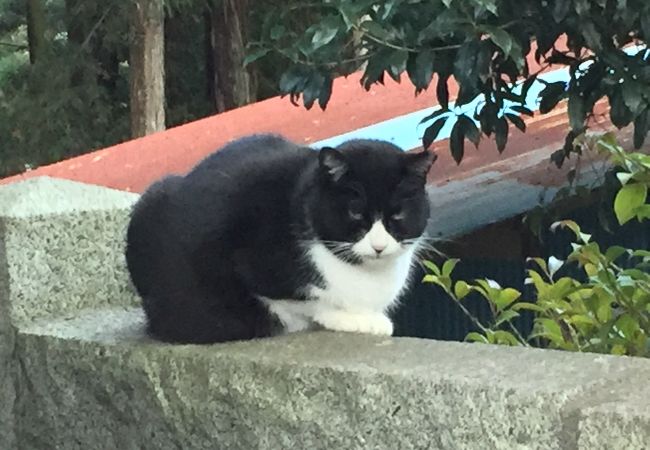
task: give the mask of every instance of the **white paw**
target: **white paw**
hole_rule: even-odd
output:
[[[336,331],[351,332],[390,336],[393,332],[393,325],[389,318],[383,314],[370,312],[366,313],[361,313],[333,310],[319,311],[314,317],[314,321],[321,325],[328,330]]]

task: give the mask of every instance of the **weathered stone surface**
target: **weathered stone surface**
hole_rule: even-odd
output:
[[[52,314],[62,315],[80,308],[102,304],[132,304],[137,300],[131,289],[124,269],[122,236],[130,207],[138,196],[84,184],[46,178],[36,179],[0,187],[0,449],[15,449],[13,412],[16,368],[14,357],[15,328],[32,318]]]
[[[322,332],[247,342],[208,346],[176,346],[154,343],[143,336],[140,310],[111,310],[84,313],[75,319],[34,324],[20,331],[17,350],[24,374],[19,390],[17,430],[21,448],[117,448],[268,449],[291,448],[328,449],[336,448],[409,449],[578,449],[578,417],[587,405],[597,405],[604,389],[625,388],[631,376],[650,376],[650,360],[408,339],[390,339]],[[647,429],[637,428],[628,442],[642,442],[650,433]]]
[[[8,301],[14,322],[52,314],[58,315],[96,305],[133,305],[136,301],[125,267],[123,248],[123,236],[131,205],[137,199],[137,195],[69,181],[46,178],[38,178],[0,187],[0,216],[6,268],[0,276],[8,289]]]
[[[579,448],[586,450],[635,449],[650,449],[650,375],[648,371],[640,370],[636,373],[632,373],[618,384],[611,386],[604,386],[597,394],[598,400],[595,405],[583,408],[580,412],[581,419],[579,425]]]
[[[5,246],[2,237],[4,233],[3,224],[0,220],[0,449],[10,449],[15,447],[13,406],[15,398],[14,376],[14,361],[13,356],[14,352],[15,334],[10,320],[9,295],[9,288],[6,275],[7,269]]]

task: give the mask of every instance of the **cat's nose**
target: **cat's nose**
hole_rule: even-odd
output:
[[[387,245],[382,243],[383,244],[379,244],[375,243],[371,245],[377,255],[380,255],[385,249]]]

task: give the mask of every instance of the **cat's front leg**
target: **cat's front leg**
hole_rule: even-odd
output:
[[[328,330],[335,331],[351,332],[390,336],[393,332],[393,325],[390,319],[384,313],[371,311],[365,312],[356,312],[334,309],[320,310],[315,314],[313,320]]]

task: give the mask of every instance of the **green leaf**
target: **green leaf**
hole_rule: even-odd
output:
[[[259,48],[261,49],[256,49],[256,50],[247,54],[243,61],[243,65],[246,66],[268,54],[271,50],[268,48]]]
[[[368,60],[365,70],[362,76],[362,83],[365,89],[369,90],[372,85],[377,82],[383,83],[383,78],[387,63],[387,59],[391,53],[387,51],[383,51]]]
[[[444,262],[444,263],[441,270],[442,276],[446,276],[446,277],[450,276],[456,266],[460,260],[458,259],[449,259]]]
[[[461,121],[457,121],[452,129],[450,137],[450,148],[453,159],[458,165],[462,161],[464,154],[464,132],[463,127]]]
[[[318,99],[318,103],[322,110],[325,110],[328,103],[331,97],[333,84],[333,79],[329,74],[324,77],[324,79]]]
[[[454,76],[458,82],[461,88],[455,104],[460,105],[474,98],[478,80],[477,71],[477,65],[478,55],[481,50],[479,41],[474,39],[464,43],[458,50],[454,64]],[[461,96],[462,92],[469,93]]]
[[[647,195],[647,185],[640,183],[627,183],[617,194],[614,203],[614,211],[618,220],[621,225],[624,224],[636,216],[636,210],[645,203]]]
[[[270,33],[270,38],[273,40],[277,40],[281,38],[284,34],[286,30],[284,26],[280,24],[276,24],[271,28]]]
[[[634,250],[632,253],[633,256],[643,258],[650,258],[650,251],[648,250]]]
[[[513,288],[505,288],[499,292],[497,296],[493,300],[496,306],[499,311],[503,310],[515,301],[521,296],[521,293],[517,290]]]
[[[601,38],[600,34],[597,30],[595,24],[590,20],[583,20],[581,23],[581,31],[584,38],[588,46],[592,49],[600,51],[602,48]]]
[[[640,149],[645,141],[650,127],[650,108],[646,108],[643,112],[640,113],[634,121],[634,145],[636,149]]]
[[[468,295],[471,291],[471,289],[467,282],[461,280],[461,281],[456,282],[454,290],[456,300],[461,300]]]
[[[313,71],[309,76],[305,85],[303,92],[303,101],[305,108],[309,110],[313,105],[316,100],[320,97],[323,86],[326,80],[323,74],[317,71]]]
[[[624,103],[632,113],[632,114],[637,115],[641,111],[641,107],[645,105],[643,94],[643,89],[639,83],[634,82],[630,80],[626,80],[621,86],[623,97]]]
[[[526,259],[526,262],[534,261],[542,270],[545,274],[549,274],[547,263],[543,258],[539,257],[530,257]]]
[[[563,221],[558,221],[551,224],[550,229],[551,231],[555,231],[558,227],[567,228],[571,230],[578,239],[581,233],[581,229],[578,224],[574,221],[570,220],[561,220]]]
[[[304,67],[298,66],[294,66],[282,74],[279,84],[280,91],[285,94],[299,92],[301,92],[305,86],[309,78],[309,72]]]
[[[422,140],[424,149],[428,149],[435,140],[448,119],[447,117],[442,117],[437,120],[425,130]]]
[[[438,276],[440,276],[442,273],[439,267],[434,263],[430,261],[426,260],[423,261],[424,266],[428,269],[434,274]]]
[[[517,115],[509,113],[505,113],[505,116],[509,119],[511,123],[515,125],[520,131],[525,132],[526,130],[526,125],[524,121]]]
[[[554,109],[557,104],[566,96],[566,83],[561,81],[547,84],[545,88],[541,91],[539,95],[540,99],[540,104],[539,109],[542,114],[545,114],[549,112]]]
[[[384,2],[384,8],[383,6],[384,11],[381,17],[382,20],[385,20],[389,18],[392,14],[396,8],[395,7],[403,0],[389,0]]]
[[[616,320],[615,325],[619,331],[623,333],[625,339],[631,339],[634,335],[640,331],[640,327],[638,321],[629,314],[623,314]]]
[[[421,119],[418,125],[420,125],[431,120],[436,118],[437,117],[446,114],[450,114],[450,111],[446,109],[437,109],[437,110]]]
[[[650,205],[646,204],[638,208],[636,212],[636,216],[639,221],[645,220],[650,218]]]
[[[472,332],[468,333],[465,339],[466,341],[470,342],[489,343],[488,339],[483,335],[479,333],[475,332]]]
[[[559,324],[553,320],[548,318],[538,318],[534,321],[540,326],[539,335],[547,338],[554,343],[558,344],[564,342],[563,335]]]
[[[523,302],[518,302],[512,306],[511,309],[516,311],[521,310],[526,310],[533,311],[539,313],[544,313],[545,309],[538,305],[533,303]]]
[[[386,40],[389,36],[388,31],[383,28],[380,24],[374,21],[366,21],[361,24],[360,28],[368,33],[374,37],[379,39]]]
[[[431,51],[421,51],[414,56],[413,54],[409,55],[407,66],[407,71],[411,81],[418,91],[426,89],[429,85],[432,79],[434,68],[434,57],[435,53]]]
[[[505,322],[510,322],[514,319],[520,316],[520,314],[514,310],[512,309],[507,309],[509,310],[502,311],[497,317],[495,323],[495,327],[499,326]]]
[[[516,346],[520,345],[520,344],[516,337],[510,332],[502,330],[495,330],[494,333],[494,339],[497,344],[504,345]]]
[[[448,84],[448,77],[439,76],[436,88],[436,94],[439,105],[445,110],[449,109],[448,108],[449,97]]]
[[[571,0],[556,0],[554,6],[552,13],[555,21],[559,23],[565,18],[570,9],[571,4]]]
[[[578,14],[582,16],[583,15],[588,14],[590,11],[590,4],[591,0],[575,0],[575,9]]]
[[[645,11],[641,14],[640,23],[642,32],[643,32],[644,37],[644,41],[647,42],[650,40],[650,8],[646,7]]]
[[[318,29],[317,29],[312,38],[312,43],[313,49],[317,49],[326,45],[334,39],[338,32],[338,28],[332,27],[328,27],[324,24]]]
[[[495,0],[478,0],[478,3],[482,6],[488,11],[495,15],[497,15],[497,1]]]
[[[518,105],[514,105],[516,106],[511,106],[510,109],[518,113],[526,115],[532,117],[534,116],[534,112],[531,110],[525,107]]]
[[[422,282],[427,283],[435,284],[443,288],[444,291],[451,295],[451,285],[452,283],[449,277],[440,276],[429,274],[424,276]]]
[[[387,70],[389,74],[395,81],[400,82],[400,74],[406,69],[406,65],[408,56],[408,52],[404,50],[394,50],[391,54],[387,60],[388,65]]]
[[[569,93],[568,105],[568,109],[570,125],[572,130],[579,132],[584,128],[584,123],[586,115],[585,104],[584,99],[579,92],[573,91]]]
[[[500,154],[503,152],[506,146],[508,139],[508,123],[505,117],[500,117],[497,121],[495,127],[495,136],[497,148]]]
[[[507,32],[502,29],[495,27],[485,27],[485,31],[489,34],[490,38],[503,52],[506,57],[510,56],[511,52],[513,48],[513,39]]]
[[[596,307],[596,317],[601,323],[605,323],[611,320],[612,316],[611,299],[603,297],[598,297]]]
[[[606,259],[611,262],[615,261],[623,255],[629,252],[626,248],[619,246],[613,246],[608,248],[605,254]]]
[[[582,314],[577,314],[572,316],[567,320],[571,324],[578,325],[582,325],[597,326],[598,322],[592,317],[588,315]]]
[[[625,103],[621,90],[616,90],[613,94],[608,96],[610,107],[610,117],[612,122],[618,129],[626,126],[632,121],[633,117],[632,113]]]
[[[480,141],[480,132],[475,122],[464,114],[463,114],[458,117],[458,121],[462,123],[464,137],[465,136],[477,149]]]

